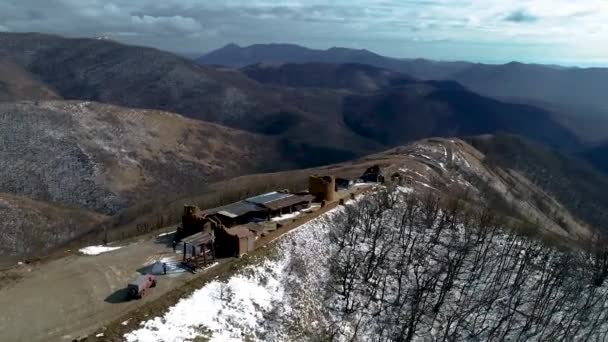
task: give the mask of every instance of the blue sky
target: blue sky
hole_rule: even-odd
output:
[[[378,53],[396,57],[422,57],[446,60],[468,60],[490,62],[504,62],[514,60],[529,62],[575,64],[608,64],[608,0],[372,0],[327,1],[309,0],[213,0],[205,1],[183,0],[128,0],[124,1],[78,0],[2,0],[0,4],[0,31],[36,31],[54,33],[70,36],[107,36],[115,40],[183,52],[205,52],[231,42],[246,45],[255,43],[282,42],[294,43],[316,48],[339,46],[368,49]]]

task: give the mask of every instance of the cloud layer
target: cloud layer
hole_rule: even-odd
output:
[[[520,59],[525,60],[551,57],[557,59],[608,59],[608,0],[602,0],[374,0],[338,0],[330,2],[315,0],[230,0],[217,1],[177,0],[124,0],[120,1],[82,0],[3,0],[0,4],[0,30],[49,32],[72,36],[106,36],[130,43],[149,45],[176,51],[203,52],[232,41],[242,44],[265,42],[291,42],[321,48],[333,46],[363,47],[394,56],[454,59]]]

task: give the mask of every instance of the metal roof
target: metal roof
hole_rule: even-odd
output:
[[[271,210],[277,210],[283,208],[292,206],[298,204],[312,201],[315,197],[309,194],[307,195],[293,195],[270,202],[264,204],[265,207]]]
[[[263,194],[256,196],[248,198],[244,201],[247,201],[253,203],[262,205],[266,203],[274,201],[288,197],[293,196],[293,195],[287,193],[275,192],[271,192],[269,193]]]
[[[200,245],[214,241],[214,234],[211,232],[200,232],[182,239],[182,243],[183,242],[187,244],[196,246]]]
[[[236,236],[239,238],[243,238],[251,236],[254,236],[254,233],[250,231],[247,227],[241,226],[236,226],[238,227],[227,228],[225,229],[227,233],[231,235]]]
[[[226,206],[221,207],[215,209],[220,209],[216,212],[219,214],[228,217],[233,218],[241,216],[251,212],[263,211],[265,209],[255,204],[244,201],[239,201]]]

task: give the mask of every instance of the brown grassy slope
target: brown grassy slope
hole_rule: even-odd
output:
[[[53,246],[80,235],[91,227],[108,218],[108,217],[87,210],[64,207],[60,205],[30,200],[26,198],[0,192],[0,220],[1,224],[0,245],[0,255],[4,257],[14,255],[29,255],[48,247]]]
[[[514,219],[518,227],[530,234],[541,234],[558,240],[579,241],[587,239],[592,229],[575,217],[560,203],[520,174],[512,170],[486,163],[484,154],[459,139],[435,139],[424,140],[352,161],[323,167],[266,174],[243,176],[210,185],[200,194],[169,201],[158,200],[139,203],[99,226],[76,244],[102,241],[103,226],[107,229],[111,240],[130,237],[138,234],[137,228],[154,229],[180,221],[184,204],[194,204],[204,208],[214,207],[267,191],[287,188],[295,191],[306,189],[308,176],[312,174],[330,174],[353,179],[361,175],[366,168],[375,164],[382,165],[388,177],[394,172],[406,173],[413,181],[413,187],[422,193],[433,190],[445,197],[462,197],[475,206],[488,206],[501,213]]]
[[[0,191],[26,196],[36,200],[57,202],[112,215],[143,200],[157,197],[168,198],[201,190],[206,183],[239,175],[298,166],[282,154],[275,139],[186,118],[176,114],[151,110],[138,110],[97,103],[73,101],[1,103],[0,108]]]
[[[4,58],[0,58],[0,101],[11,101],[16,99],[31,100],[55,100],[62,98],[46,85],[38,80],[31,74],[9,59]]]

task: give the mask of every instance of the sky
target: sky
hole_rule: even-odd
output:
[[[499,63],[513,61],[578,65],[608,65],[608,0],[341,0],[329,1],[307,0],[92,0],[0,0],[0,31],[53,33],[73,37],[91,37],[106,36],[111,39],[131,44],[150,46],[181,53],[202,54],[232,42],[245,46],[258,43],[294,43],[313,48],[323,49],[335,46],[366,49],[391,57],[424,58]]]

